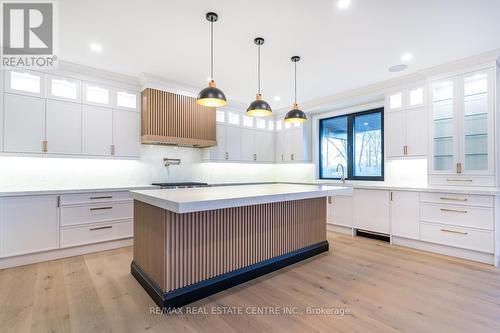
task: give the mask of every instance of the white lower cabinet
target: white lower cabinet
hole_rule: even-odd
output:
[[[12,94],[4,93],[4,152],[31,153],[41,153],[43,149],[43,142],[45,139],[45,102],[42,98]]]
[[[51,100],[47,99],[46,102],[46,130],[47,152],[65,154],[81,154],[82,147],[81,132],[82,119],[81,104],[62,101]]]
[[[391,235],[413,239],[419,239],[419,192],[401,191],[390,191],[390,205]]]
[[[0,256],[5,257],[50,250],[58,248],[59,221],[58,220],[58,196],[28,196],[26,197],[9,197],[0,199]]]
[[[134,111],[116,110],[114,108],[112,119],[112,140],[114,148],[113,151],[113,155],[123,157],[136,157],[140,156],[140,113]]]
[[[65,228],[61,229],[61,248],[88,244],[114,240],[125,238],[133,237],[133,221],[120,221],[118,222],[110,222],[98,224],[85,225]]]
[[[390,218],[389,195],[389,191],[385,190],[357,189],[354,189],[353,202],[353,228],[385,234],[390,234]]]
[[[334,197],[328,197],[327,202],[327,223],[344,227],[352,227],[353,223],[353,196],[336,196]]]
[[[112,109],[108,108],[87,105],[83,105],[82,110],[82,154],[107,156],[111,156],[113,139],[112,133],[113,121]]]

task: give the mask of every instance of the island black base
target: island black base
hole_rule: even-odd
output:
[[[131,273],[142,286],[159,307],[166,308],[177,308],[214,294],[242,283],[314,256],[329,250],[329,246],[328,241],[323,241],[304,248],[273,258],[230,272],[184,287],[168,292],[163,292],[160,287],[145,274],[137,264],[133,261],[131,265]]]

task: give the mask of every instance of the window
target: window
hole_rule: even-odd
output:
[[[252,127],[254,126],[254,122],[253,120],[254,118],[249,116],[243,115],[243,126],[246,127]]]
[[[216,113],[216,122],[223,123],[225,122],[225,112],[223,111],[217,110]]]
[[[86,88],[86,101],[91,102],[104,104],[108,104],[108,89],[95,86],[88,85]]]
[[[402,106],[402,93],[396,93],[398,94],[391,95],[390,98],[390,108],[393,109],[401,108]]]
[[[19,72],[13,71],[9,73],[11,76],[10,87],[11,89],[39,94],[41,91],[41,80],[40,76],[31,74],[26,72]]]
[[[117,106],[122,107],[131,108],[135,109],[137,107],[136,102],[137,104],[136,98],[136,94],[129,93],[124,91],[118,91],[117,94]]]
[[[61,97],[76,100],[78,96],[78,85],[76,81],[63,79],[57,79],[53,78],[55,79],[51,79],[51,95],[57,97]]]
[[[373,180],[384,181],[383,126],[383,108],[373,110],[329,118],[320,120],[320,129],[319,133],[320,147],[320,179],[341,179],[341,174],[337,172],[337,167],[340,163],[345,167],[346,175],[346,179],[355,180]]]

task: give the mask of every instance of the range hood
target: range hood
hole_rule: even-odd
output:
[[[141,130],[141,143],[146,144],[172,145],[176,146],[193,147],[198,148],[216,146],[216,112],[215,108],[210,108],[198,105],[194,97],[187,96],[151,88],[147,88],[142,91]]]

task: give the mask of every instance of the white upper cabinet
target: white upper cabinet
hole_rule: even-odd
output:
[[[52,76],[47,76],[47,98],[81,103],[81,83],[79,80],[66,78],[62,77]]]
[[[233,126],[227,126],[226,129],[226,156],[225,154],[227,160],[237,161],[241,160],[241,154],[242,156],[241,147],[241,128]]]
[[[241,131],[241,156],[240,156],[242,161],[256,161],[257,159],[256,153],[255,150],[255,146],[256,132],[252,129],[246,128],[242,128]]]
[[[4,152],[31,153],[40,153],[44,151],[45,129],[45,106],[44,99],[36,97],[11,94],[6,93],[4,96]]]
[[[82,150],[81,130],[82,128],[82,117],[81,104],[47,99],[46,102],[46,148],[48,153],[69,154],[80,154]]]
[[[425,95],[425,90],[423,86],[408,88],[388,95],[386,99],[385,115],[386,155],[387,158],[401,158],[427,155],[428,130],[427,111]]]
[[[110,156],[113,152],[113,137],[112,133],[113,123],[113,110],[109,108],[86,105],[82,105],[82,153],[90,155]]]
[[[140,154],[140,113],[132,111],[118,110],[113,110],[113,117],[112,121],[113,125],[113,147],[111,153],[116,156],[127,157],[138,157]]]
[[[275,146],[275,150],[276,162],[306,162],[311,160],[311,148],[310,125],[309,121],[303,124],[296,124],[284,123],[279,119],[276,124],[277,126]]]
[[[429,146],[430,155],[429,164],[429,182],[433,183],[453,185],[495,185],[494,154],[495,120],[494,116],[495,108],[495,91],[494,68],[480,71],[459,75],[431,82],[431,135],[432,141]]]
[[[3,100],[4,96],[3,91],[4,91],[3,86],[3,71],[4,70],[0,69],[0,152],[3,151],[3,128],[4,110],[3,112],[4,106]]]
[[[140,114],[138,93],[132,90],[114,87],[99,83],[89,82],[59,74],[55,72],[50,74],[27,70],[1,70],[2,76],[0,94],[0,133],[0,151],[12,153],[31,153],[108,156],[125,157],[140,157]]]
[[[44,78],[43,74],[36,72],[21,70],[5,70],[5,86],[4,88],[6,92],[40,97],[44,97]]]

